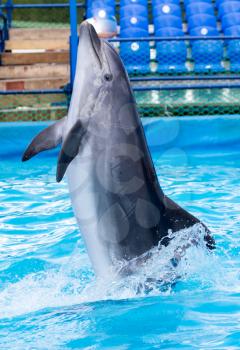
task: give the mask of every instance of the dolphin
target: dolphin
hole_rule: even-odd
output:
[[[119,55],[110,43],[98,37],[93,26],[87,22],[83,22],[80,27],[76,73],[68,115],[39,133],[32,141],[23,154],[22,160],[26,161],[38,153],[55,147],[61,143],[61,148],[58,158],[56,180],[60,183],[66,171],[69,190],[73,209],[91,261],[95,272],[97,276],[105,276],[117,270],[119,265],[130,262],[147,254],[153,248],[157,246],[167,246],[179,231],[201,223],[205,230],[204,238],[206,245],[209,249],[214,249],[215,243],[209,231],[201,221],[186,211],[165,195],[159,184],[136,105],[128,76]]]

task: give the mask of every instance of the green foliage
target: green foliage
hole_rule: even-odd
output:
[[[37,9],[29,8],[27,9],[15,9],[13,12],[13,21],[30,22],[39,22],[54,23],[58,23],[69,24],[69,8],[57,8]],[[13,0],[14,4],[37,4],[68,3],[70,0]],[[78,22],[82,21],[84,14],[84,9],[80,8],[78,10]],[[79,1],[84,3],[84,1]]]

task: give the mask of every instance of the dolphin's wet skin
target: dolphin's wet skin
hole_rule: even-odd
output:
[[[108,42],[99,39],[93,27],[87,23],[83,23],[80,28],[77,68],[69,112],[66,117],[43,131],[35,137],[23,155],[23,161],[27,160],[42,151],[53,148],[61,143],[61,149],[58,159],[56,180],[60,182],[66,172],[70,195],[74,212],[96,275],[100,277],[132,274],[143,265],[153,249],[168,246],[178,239],[178,233],[197,225],[202,227],[206,249],[214,249],[214,241],[208,229],[201,221],[179,206],[165,195],[158,181],[139,116],[137,112],[135,101],[126,72],[118,55]],[[180,255],[177,246],[169,260],[173,267],[177,265],[185,251],[192,245],[197,246],[202,237],[190,237],[181,250]],[[119,270],[119,265],[124,267]]]

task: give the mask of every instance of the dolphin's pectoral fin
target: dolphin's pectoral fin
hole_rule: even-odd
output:
[[[163,217],[164,222],[166,227],[172,231],[173,232],[175,232],[191,227],[196,224],[201,224],[204,228],[205,233],[204,236],[204,240],[206,243],[206,245],[210,250],[215,249],[215,241],[213,237],[211,235],[210,231],[202,222],[187,211],[182,208],[168,197],[164,195],[164,203],[165,211]]]
[[[64,124],[66,119],[66,117],[65,117],[55,123],[42,131],[36,136],[34,138],[29,145],[25,151],[22,157],[22,161],[27,161],[40,152],[54,148],[59,144],[61,143]]]
[[[57,182],[61,181],[66,171],[68,166],[78,153],[81,142],[86,130],[84,128],[82,125],[81,121],[77,121],[75,124],[68,133],[66,138],[63,143],[62,146],[58,159],[57,170],[56,178]]]

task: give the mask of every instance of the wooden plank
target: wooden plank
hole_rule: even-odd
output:
[[[68,39],[70,35],[70,33],[69,29],[62,29],[64,28],[58,29],[39,29],[35,28],[29,29],[31,28],[27,28],[21,29],[23,28],[14,28],[10,29],[10,39],[26,40],[33,39],[47,39],[45,40],[52,39]]]
[[[0,89],[5,91],[16,90],[34,90],[41,89],[39,90],[53,89],[57,89],[67,84],[68,82],[68,78],[53,78],[51,79],[47,78],[43,78],[41,79],[22,79],[16,80],[1,80],[0,83]]]
[[[58,77],[66,78],[69,77],[70,72],[70,68],[68,64],[49,64],[45,63],[47,64],[24,65],[8,66],[0,66],[0,79],[18,79],[22,78],[27,79],[31,78]]]
[[[54,78],[48,79],[50,78],[46,78],[44,79],[39,79],[35,80],[33,79],[25,80],[24,83],[24,88],[25,90],[50,89],[57,89],[62,87],[68,83],[69,79],[70,78]]]
[[[2,65],[23,65],[41,63],[68,63],[69,61],[69,52],[67,51],[63,51],[61,52],[51,52],[29,53],[2,53],[1,56],[1,61]]]
[[[41,49],[48,50],[67,50],[69,49],[69,45],[68,40],[64,39],[34,39],[26,40],[12,39],[5,42],[5,50],[9,51],[14,50],[37,50]]]

